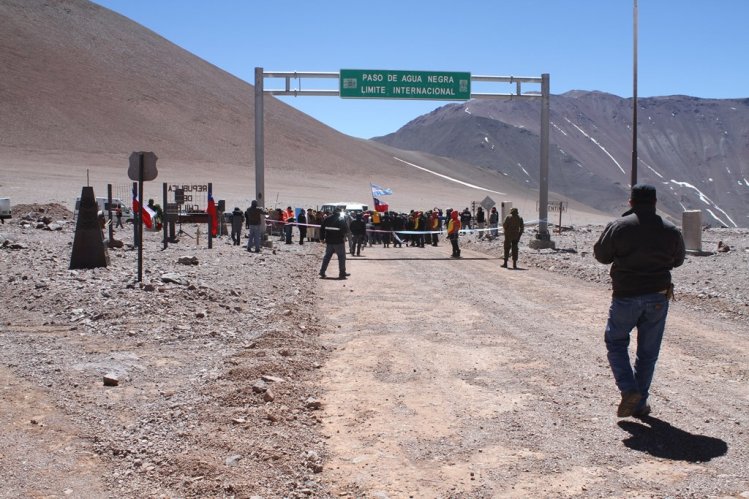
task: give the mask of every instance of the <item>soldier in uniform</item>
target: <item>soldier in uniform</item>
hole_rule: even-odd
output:
[[[517,262],[519,250],[518,245],[520,238],[524,231],[524,220],[519,216],[518,208],[512,208],[509,215],[503,220],[504,242],[504,262],[501,267],[506,268],[510,252],[512,252],[513,269],[517,269]]]

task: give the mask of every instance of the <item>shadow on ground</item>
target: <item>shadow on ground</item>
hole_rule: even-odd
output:
[[[654,417],[646,416],[640,422],[622,421],[618,423],[620,427],[632,435],[623,440],[624,445],[634,450],[642,451],[654,456],[666,459],[693,462],[706,462],[712,459],[726,454],[728,449],[727,443],[721,439],[702,435],[696,435],[675,427],[666,422]]]

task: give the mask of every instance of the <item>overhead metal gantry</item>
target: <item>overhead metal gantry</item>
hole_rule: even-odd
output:
[[[255,67],[255,153],[256,199],[260,206],[265,206],[264,185],[264,95],[289,96],[342,96],[341,72],[264,71],[262,67]],[[492,76],[484,75],[470,75],[470,82],[501,83],[515,85],[515,92],[508,93],[473,92],[471,85],[470,99],[495,99],[520,98],[541,99],[541,107],[540,128],[541,132],[539,180],[539,230],[537,236],[538,241],[551,241],[548,229],[548,177],[549,155],[549,125],[550,87],[549,74],[545,73],[538,77]],[[302,88],[302,79],[321,80],[336,79],[339,83],[337,89]],[[284,88],[276,89],[265,89],[264,83],[266,78],[286,80]],[[522,84],[541,85],[540,91],[525,91]],[[433,100],[466,100],[464,99],[436,98]],[[292,79],[297,85],[292,89]]]

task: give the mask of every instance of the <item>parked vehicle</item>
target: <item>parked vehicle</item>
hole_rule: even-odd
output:
[[[131,222],[132,224],[134,217],[131,206],[124,203],[121,199],[113,198],[111,206],[113,220],[115,216],[115,210],[119,207],[122,212],[122,219],[123,223]],[[108,217],[108,198],[104,197],[96,197],[96,201],[98,206],[98,214]],[[80,198],[75,198],[74,219],[77,219],[80,206]]]
[[[327,203],[323,205],[320,209],[320,211],[326,211],[330,212],[337,211],[344,211],[352,217],[365,211],[368,211],[369,209],[368,205],[360,203],[352,202],[339,202],[335,203]]]

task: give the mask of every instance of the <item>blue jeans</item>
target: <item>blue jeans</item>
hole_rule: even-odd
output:
[[[346,271],[345,262],[346,264],[346,252],[345,243],[338,244],[326,244],[325,252],[320,272],[321,275],[325,275],[326,270],[334,252],[337,256],[339,268],[339,276],[345,275]]]
[[[260,252],[261,236],[261,225],[249,225],[249,238],[247,248],[249,250],[254,246],[256,252]]]
[[[630,391],[637,391],[643,396],[639,406],[644,406],[647,400],[656,362],[658,358],[668,312],[669,303],[666,295],[659,293],[653,293],[632,297],[612,298],[605,334],[605,341],[608,353],[607,357],[617,386],[621,392]],[[628,349],[630,341],[630,332],[637,327],[637,347],[634,368],[630,364]]]

